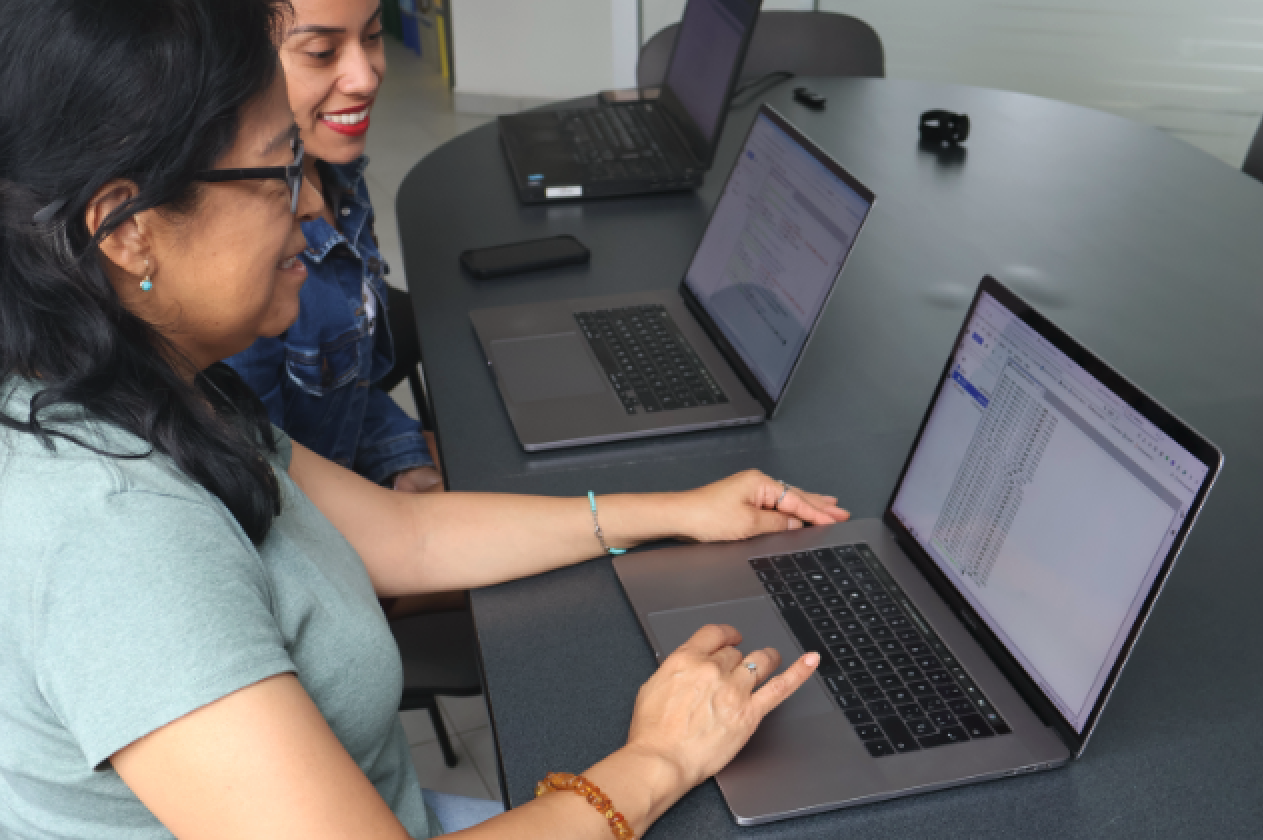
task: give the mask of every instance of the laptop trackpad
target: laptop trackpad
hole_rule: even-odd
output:
[[[741,632],[744,641],[737,647],[744,653],[769,647],[775,648],[781,654],[783,664],[794,661],[802,653],[801,648],[785,626],[776,609],[765,595],[752,598],[652,613],[646,617],[665,657],[674,651],[704,625],[715,623],[730,624]],[[817,679],[810,679],[771,714],[781,719],[832,712],[834,706]]]
[[[607,388],[604,378],[590,359],[583,343],[574,331],[549,335],[491,341],[491,352],[493,365],[511,400],[520,403],[601,393]]]

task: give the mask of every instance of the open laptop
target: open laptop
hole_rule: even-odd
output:
[[[730,623],[744,635],[743,651],[775,646],[789,663],[806,649],[822,653],[819,672],[767,718],[750,743],[716,778],[734,817],[743,826],[1055,767],[1080,755],[1222,464],[1217,449],[990,277],[982,281],[883,517],[779,534],[740,544],[674,548],[617,558],[613,564],[643,628],[660,660],[707,623]]]
[[[871,192],[766,104],[758,113],[679,289],[474,310],[470,316],[521,444],[530,451],[759,422],[775,413],[875,198]]]
[[[688,0],[662,88],[657,101],[517,114],[499,117],[501,139],[521,202],[535,203],[591,197],[627,195],[698,188],[711,164],[762,0]]]

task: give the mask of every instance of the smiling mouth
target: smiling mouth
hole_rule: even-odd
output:
[[[346,126],[354,126],[360,124],[368,117],[369,111],[371,106],[366,106],[359,110],[350,112],[322,114],[320,118],[324,121],[337,125]]]
[[[289,270],[295,268],[299,262],[299,255],[295,255],[281,261],[277,266],[282,270]]]

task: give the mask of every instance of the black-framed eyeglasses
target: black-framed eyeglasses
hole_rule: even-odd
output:
[[[295,156],[294,162],[286,166],[207,170],[195,176],[198,181],[213,183],[274,178],[284,180],[291,191],[291,213],[296,213],[303,182],[303,168],[304,148],[301,138],[296,138],[294,142]]]

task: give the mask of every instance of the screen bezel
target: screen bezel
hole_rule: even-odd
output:
[[[730,73],[713,137],[706,137],[668,82],[681,42],[678,32],[666,70],[657,103],[664,109],[679,132],[689,152],[702,170],[708,170],[713,162],[730,108],[732,95],[740,76],[746,54],[760,15],[762,0],[745,0],[754,6],[753,16],[745,32],[737,55],[737,59]],[[687,14],[687,6],[680,22],[681,29]]]
[[[1052,726],[1077,758],[1085,747],[1120,674],[1221,469],[1223,457],[1219,449],[1122,376],[988,274],[982,280],[955,339],[939,381],[882,517],[901,547],[942,598],[954,609],[979,643],[1046,724]],[[984,292],[992,296],[1020,320],[1090,374],[1144,418],[1173,439],[1207,468],[1207,473],[1122,646],[1081,733],[1076,730],[972,607],[930,556],[893,513],[893,507],[930,418],[949,377],[955,357]]]
[[[712,219],[746,148],[754,128],[761,117],[766,116],[866,202],[869,208],[856,230],[850,246],[838,270],[830,281],[830,286],[793,364],[778,397],[774,399],[733,346],[687,283],[687,270],[679,285],[679,291],[687,306],[744,384],[763,408],[768,417],[773,416],[789,388],[835,290],[840,276],[844,270],[876,202],[876,195],[853,176],[828,154],[804,135],[769,105],[763,103],[751,124],[742,143],[736,162],[730,170],[711,214]],[[691,269],[705,237],[704,233],[687,265]]]

